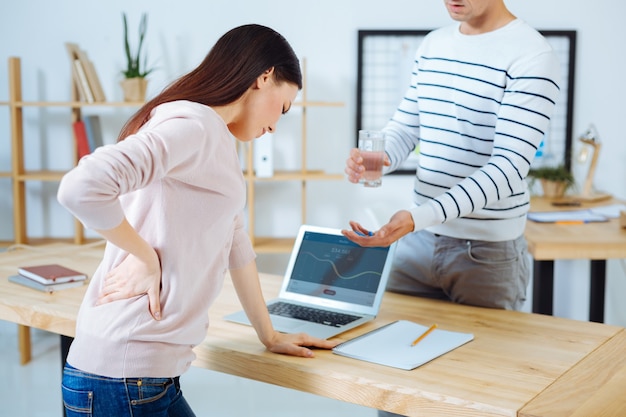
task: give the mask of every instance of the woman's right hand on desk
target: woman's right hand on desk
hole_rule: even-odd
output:
[[[311,336],[305,333],[290,334],[286,334],[275,331],[273,335],[269,340],[262,340],[267,349],[274,353],[292,355],[290,356],[308,357],[310,358],[315,356],[313,351],[308,347],[315,347],[325,349],[331,349],[336,346],[339,342],[322,339]]]

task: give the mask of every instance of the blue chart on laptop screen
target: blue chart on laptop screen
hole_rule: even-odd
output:
[[[362,247],[352,242],[343,236],[328,235],[311,232],[306,232],[292,270],[291,277],[287,290],[296,293],[369,306],[373,305],[384,267],[389,248],[371,248]]]

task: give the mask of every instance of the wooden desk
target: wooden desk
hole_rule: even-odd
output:
[[[533,285],[533,312],[552,315],[553,311],[554,265],[554,260],[581,259],[590,259],[590,294],[589,321],[604,322],[604,307],[606,272],[606,259],[626,259],[626,229],[620,228],[618,219],[611,219],[610,221],[577,225],[564,225],[541,223],[528,221],[525,232],[529,250],[534,260]],[[552,211],[567,210],[568,208],[552,206],[549,199],[536,197],[531,200],[531,211]],[[621,202],[616,200],[606,200],[598,203],[585,203],[578,207],[570,208],[574,210],[619,203]]]
[[[49,294],[29,289],[13,283],[8,282],[8,277],[16,274],[19,266],[49,263],[59,263],[87,274],[91,277],[98,264],[103,252],[104,245],[82,247],[68,244],[52,244],[30,249],[18,249],[7,252],[0,253],[0,319],[1,319],[67,336],[74,336],[77,312],[86,287],[73,288]]]
[[[0,305],[0,319],[18,323],[18,343],[22,365],[29,363],[31,356],[30,327],[40,328],[65,336],[73,336],[78,303],[75,298],[81,299],[85,288],[76,288],[62,291],[52,295],[40,293],[36,291],[23,291],[21,287],[12,284],[7,288],[2,287]],[[66,266],[87,273],[90,278],[96,268],[101,257],[104,246],[102,242],[78,247],[66,244],[53,244],[27,249],[18,249],[0,253],[0,279],[6,281],[8,276],[15,275],[19,266],[49,263],[62,263]],[[61,336],[62,353],[66,353],[69,346],[69,340]],[[17,303],[13,304],[13,297],[18,298]]]
[[[373,322],[346,333],[339,338],[348,339],[401,317],[425,324],[436,322],[441,328],[474,333],[476,340],[412,371],[404,371],[363,362],[319,350],[313,360],[268,353],[260,343],[251,327],[230,323],[220,319],[224,314],[241,309],[228,278],[222,293],[209,313],[211,323],[206,340],[195,349],[197,358],[193,365],[366,406],[410,415],[431,416],[552,416],[557,408],[560,415],[573,415],[579,405],[589,406],[610,396],[613,402],[608,414],[626,407],[625,395],[612,396],[616,389],[623,394],[626,370],[626,335],[624,328],[589,322],[582,322],[549,316],[465,306],[389,293],[385,295],[380,316]],[[74,323],[84,288],[66,290],[53,294],[45,294],[9,283],[6,276],[14,273],[16,265],[32,259],[43,262],[46,258],[26,251],[0,253],[0,319],[7,320],[69,336],[74,335]],[[97,262],[99,249],[82,250],[75,247],[47,258],[90,273]],[[262,275],[263,290],[267,299],[277,294],[281,278],[273,275]]]
[[[547,415],[556,416],[580,417],[599,416],[626,416],[626,402],[624,394],[626,390],[626,355],[624,355],[624,347],[626,343],[626,332],[623,331],[600,347],[593,355],[589,355],[540,394],[522,410],[519,417],[531,417]]]

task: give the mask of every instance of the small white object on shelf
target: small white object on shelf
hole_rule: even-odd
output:
[[[270,132],[254,140],[254,168],[256,176],[260,178],[269,178],[274,175],[273,160],[273,136]]]

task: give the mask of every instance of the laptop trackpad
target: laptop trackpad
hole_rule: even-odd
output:
[[[307,322],[295,320],[292,318],[287,318],[279,316],[271,315],[271,320],[273,325],[276,330],[285,333],[298,333],[303,330],[299,330],[303,328],[307,325]]]

